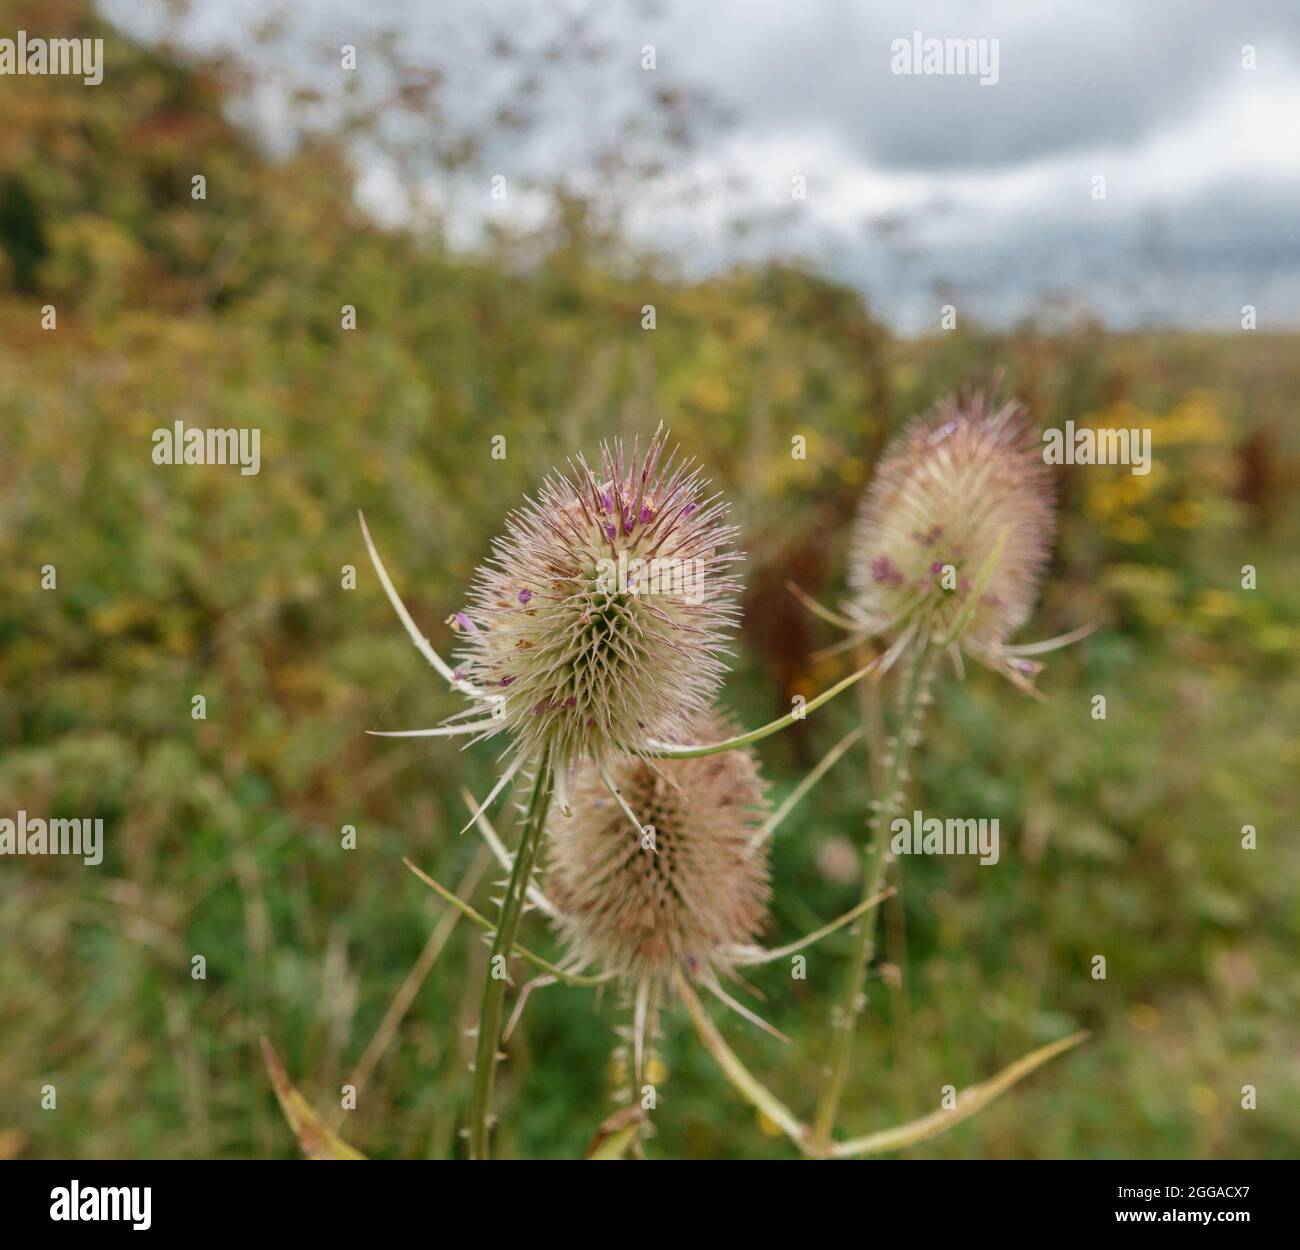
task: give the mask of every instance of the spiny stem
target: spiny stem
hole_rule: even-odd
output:
[[[919,736],[918,724],[933,663],[933,654],[925,641],[918,642],[905,681],[896,735],[870,825],[870,839],[864,867],[863,894],[864,900],[879,892],[890,828],[901,802],[907,764],[915,741]],[[854,1029],[865,1002],[863,986],[866,971],[874,953],[876,918],[874,910],[860,920],[855,945],[840,997],[831,1014],[832,1054],[827,1078],[813,1123],[816,1148],[825,1151],[830,1144],[849,1067]]]
[[[863,728],[867,742],[869,774],[873,793],[881,794],[887,759],[884,726],[881,702],[881,683],[876,680],[862,683],[858,688]],[[858,659],[862,659],[865,651],[858,651]]]
[[[504,972],[513,949],[524,907],[526,892],[541,842],[552,791],[549,750],[540,761],[525,816],[522,833],[504,898],[487,968],[480,1011],[469,1115],[469,1154],[472,1159],[489,1159],[490,1114],[501,1029],[506,982]]]

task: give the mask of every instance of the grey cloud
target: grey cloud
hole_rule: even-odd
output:
[[[738,104],[748,127],[772,131],[829,128],[846,149],[877,168],[929,170],[1015,164],[1035,157],[1104,144],[1129,144],[1185,113],[1240,70],[1240,46],[1259,45],[1261,57],[1300,58],[1300,6],[1280,0],[1248,6],[1114,0],[1068,6],[989,3],[826,7],[726,0],[711,5],[675,8],[665,27],[664,61],[683,60],[688,75],[710,85]],[[890,44],[918,29],[928,36],[999,39],[1000,82],[992,88],[969,78],[895,76],[890,70]]]
[[[696,214],[643,197],[640,237],[696,272],[745,256],[798,251],[866,290],[881,316],[905,330],[933,326],[941,290],[958,293],[964,309],[994,321],[1010,321],[1044,298],[1064,292],[1119,324],[1227,325],[1244,302],[1259,304],[1262,324],[1300,323],[1300,160],[1291,159],[1280,109],[1291,104],[1300,60],[1300,2],[1271,0],[1236,5],[1212,0],[1080,0],[1071,4],[997,0],[883,4],[870,0],[662,0],[662,4],[598,4],[593,11],[613,60],[569,79],[534,56],[555,26],[523,0],[442,0],[434,9],[416,0],[369,6],[359,0],[318,0],[295,13],[304,38],[384,25],[400,32],[404,48],[453,67],[455,99],[474,116],[490,71],[473,54],[486,14],[536,63],[554,106],[535,132],[498,135],[489,152],[513,173],[594,177],[593,151],[613,138],[612,119],[646,87],[637,61],[642,43],[654,43],[662,79],[702,86],[735,109],[733,142],[704,150],[703,159],[734,160],[750,191],[701,204]],[[896,76],[890,72],[890,43],[918,29],[933,37],[999,39],[999,83],[987,88],[970,79]],[[720,220],[729,211],[769,208],[791,171],[770,169],[769,151],[805,153],[812,199],[777,232],[733,244]],[[1198,147],[1197,135],[1241,79],[1241,45],[1257,47],[1260,66],[1250,113],[1232,124],[1279,136],[1257,170],[1236,159],[1237,132],[1220,130]],[[866,185],[899,187],[898,174],[948,213],[917,212],[915,197],[873,203],[872,214],[907,220],[894,246],[858,226],[846,197]],[[239,41],[255,0],[198,0],[195,9],[207,39]],[[1088,199],[1089,152],[1118,153],[1124,173],[1102,215]],[[1167,138],[1174,144],[1163,171],[1141,163]],[[1032,199],[1004,193],[1033,165]],[[130,26],[138,11],[126,0],[104,0]],[[1167,190],[1157,181],[1169,170],[1182,185]]]

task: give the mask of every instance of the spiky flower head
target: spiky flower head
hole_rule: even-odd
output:
[[[732,949],[751,945],[766,917],[769,892],[766,842],[759,834],[769,810],[753,753],[743,749],[697,758],[656,762],[628,758],[610,770],[610,776],[652,839],[640,838],[592,765],[577,768],[571,792],[572,817],[552,811],[548,829],[547,895],[556,908],[555,922],[577,967],[593,966],[635,982],[663,986],[677,966],[696,976],[726,965]],[[708,743],[722,741],[734,731],[725,720],[710,714],[690,726],[693,739]]]
[[[923,636],[959,647],[1024,684],[1039,665],[1004,652],[1003,644],[1026,621],[1034,606],[1054,527],[1054,494],[1051,478],[1023,407],[1015,400],[997,407],[990,393],[947,397],[928,414],[914,419],[887,449],[858,514],[853,537],[851,563],[852,613],[866,632],[894,637]]]
[[[462,641],[457,673],[495,701],[499,729],[512,733],[527,756],[548,748],[557,769],[577,760],[644,754],[648,740],[675,740],[710,702],[725,670],[720,658],[738,615],[732,565],[742,555],[726,550],[736,531],[725,523],[726,503],[708,490],[698,468],[666,449],[659,431],[642,454],[635,445],[628,457],[621,441],[602,445],[599,470],[579,457],[569,473],[548,476],[537,497],[511,513],[489,560],[476,572],[468,608],[454,617]]]

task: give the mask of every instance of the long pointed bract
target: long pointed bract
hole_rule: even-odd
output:
[[[358,510],[358,517],[369,556],[391,605],[409,636],[422,656],[455,688],[474,697],[483,699],[488,697],[474,685],[456,674],[436,652],[427,638],[421,633],[397,592],[384,566],[369,532],[363,513]]]
[[[741,951],[733,956],[731,962],[738,966],[756,966],[787,957],[816,942],[855,920],[865,912],[893,895],[897,891],[893,886],[877,893],[862,901],[843,915],[803,937],[785,946],[769,950]]]
[[[883,657],[878,657],[792,712],[757,729],[713,744],[675,744],[650,740],[647,744],[647,753],[655,758],[676,759],[688,759],[718,754],[757,742],[800,720],[861,680],[879,665]]]
[[[1040,1048],[1021,1058],[987,1081],[962,1091],[957,1096],[956,1106],[950,1110],[939,1110],[913,1122],[833,1145],[830,1151],[832,1157],[843,1158],[882,1153],[901,1149],[937,1135],[956,1125],[981,1109],[1010,1087],[1053,1058],[1081,1043],[1090,1035],[1085,1029]]]

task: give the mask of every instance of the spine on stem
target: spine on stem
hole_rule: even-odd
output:
[[[890,827],[901,805],[910,755],[920,736],[920,725],[934,663],[934,651],[923,640],[916,643],[905,677],[897,728],[884,771],[884,780],[869,825],[869,840],[864,867],[863,900],[879,893],[883,879]],[[840,995],[831,1013],[831,1059],[813,1127],[815,1149],[826,1150],[831,1140],[850,1063],[854,1030],[865,1005],[864,981],[875,947],[876,911],[871,910],[858,921],[855,943]]]
[[[525,816],[520,842],[516,852],[490,954],[480,1009],[468,1124],[469,1154],[472,1159],[487,1159],[490,1155],[491,1105],[501,1032],[506,982],[505,973],[517,936],[529,884],[542,838],[552,793],[552,782],[549,752],[545,752],[539,765]]]

